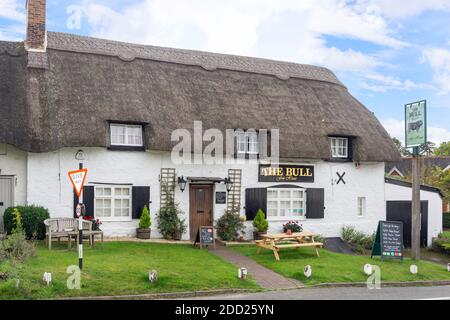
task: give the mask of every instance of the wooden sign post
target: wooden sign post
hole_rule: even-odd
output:
[[[210,226],[201,226],[198,231],[197,234],[196,239],[194,243],[194,247],[198,242],[200,246],[200,248],[211,245],[215,248],[214,227]]]
[[[371,259],[374,256],[381,256],[381,260],[388,259],[400,259],[403,261],[404,252],[403,251],[403,222],[384,221],[380,221],[378,226],[375,240],[372,249]]]
[[[405,105],[405,144],[407,148],[413,148],[412,171],[412,188],[411,237],[411,258],[415,260],[420,260],[420,229],[421,225],[420,208],[420,159],[419,146],[427,144],[427,105],[426,100],[423,100]]]

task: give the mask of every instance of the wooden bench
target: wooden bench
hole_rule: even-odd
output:
[[[51,249],[53,239],[58,239],[58,242],[60,242],[61,238],[67,238],[69,241],[70,233],[73,232],[78,231],[78,219],[70,218],[52,218],[44,220],[44,224],[46,227],[46,238],[48,242],[48,248]],[[92,221],[83,220],[83,230],[92,231]]]

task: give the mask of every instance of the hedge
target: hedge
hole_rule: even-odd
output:
[[[446,228],[450,228],[450,212],[448,212],[443,214],[443,227]]]
[[[11,207],[7,209],[4,214],[4,223],[5,229],[7,234],[11,234],[12,231],[15,227],[14,217],[13,212],[14,208],[18,209],[21,215],[21,219],[24,231],[27,239],[36,239],[41,240],[45,239],[45,229],[44,220],[49,218],[49,214],[48,210],[42,207],[36,206],[23,206]]]

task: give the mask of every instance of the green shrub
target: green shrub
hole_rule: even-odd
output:
[[[352,226],[344,226],[342,230],[342,239],[350,245],[356,253],[357,252],[363,254],[367,253],[367,251],[372,249],[372,247],[375,237],[375,233],[371,235],[368,235],[362,232],[358,231]]]
[[[186,231],[187,227],[184,220],[183,220],[178,217],[184,213],[179,209],[179,205],[174,200],[173,191],[169,189],[167,185],[163,183],[162,190],[166,197],[166,202],[164,206],[160,208],[157,214],[158,225],[158,229],[164,239],[171,240],[175,239],[178,235],[182,235]]]
[[[14,213],[14,209],[16,209],[20,212],[21,218],[21,222],[23,229],[25,233],[26,239],[36,239],[41,240],[45,239],[45,229],[44,220],[49,218],[49,214],[48,210],[42,207],[32,205],[34,206],[23,206],[11,207],[7,209],[4,214],[4,223],[5,229],[7,234],[11,234],[16,227],[15,217]]]
[[[450,212],[446,212],[448,213],[443,213],[443,227],[446,228],[450,228]]]
[[[268,230],[269,226],[268,222],[263,211],[260,209],[259,209],[253,221],[253,226],[257,232],[265,232]]]
[[[433,238],[432,245],[433,250],[440,252],[444,252],[445,253],[450,254],[450,237],[448,233],[449,232],[445,233],[440,233],[437,238]]]
[[[0,263],[7,260],[12,261],[23,261],[30,257],[35,256],[36,249],[34,244],[31,242],[26,240],[25,235],[23,231],[19,229],[15,229],[13,233],[7,236],[4,240],[0,241]]]
[[[216,224],[217,233],[220,239],[224,241],[234,241],[238,240],[240,236],[244,234],[244,228],[245,230],[244,222],[240,215],[231,211],[226,211],[224,215],[219,218]]]
[[[139,226],[139,228],[143,229],[147,229],[151,227],[151,219],[148,207],[146,206],[144,206],[140,219]]]

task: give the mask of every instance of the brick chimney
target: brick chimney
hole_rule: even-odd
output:
[[[27,50],[32,51],[46,51],[46,0],[27,0],[26,4],[27,14],[27,35],[25,45]]]

